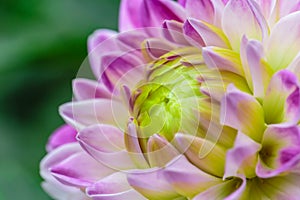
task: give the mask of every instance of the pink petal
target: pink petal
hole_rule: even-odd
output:
[[[229,85],[226,93],[223,98],[221,102],[221,124],[227,125],[240,131],[251,137],[253,139],[258,142],[261,140],[265,128],[264,121],[264,112],[261,106],[254,97],[246,93],[242,92],[237,89],[232,85]]]
[[[178,3],[184,7],[185,7],[186,3],[187,0],[178,0]]]
[[[283,18],[276,24],[272,30],[266,46],[267,52],[266,54],[268,62],[273,70],[275,71],[286,68],[293,60],[300,50],[300,27],[299,23],[300,19],[300,12],[296,12],[287,16]]]
[[[224,10],[222,24],[223,29],[225,33],[230,41],[233,50],[238,52],[240,48],[240,42],[243,35],[246,35],[248,38],[261,40],[267,37],[268,33],[268,27],[266,22],[264,18],[259,9],[258,5],[254,1],[250,0],[242,0],[238,1],[234,0],[229,1]]]
[[[185,23],[185,28],[194,29],[194,30],[190,32],[186,31],[187,37],[189,33],[193,33],[192,38],[190,38],[195,40],[195,39],[199,40],[201,38],[200,42],[202,39],[205,45],[206,46],[216,46],[226,48],[231,48],[229,42],[227,38],[224,34],[221,29],[210,24],[194,19],[190,18],[192,19],[188,19]],[[193,38],[193,35],[197,35],[195,34],[200,35],[196,38]]]
[[[75,129],[68,125],[64,125],[53,132],[49,139],[46,148],[48,152],[49,152],[53,150],[62,145],[69,143],[76,142],[76,136],[77,132]]]
[[[225,173],[223,178],[232,177],[237,177],[241,174],[247,177],[248,178],[252,178],[256,176],[255,171],[255,165],[257,161],[257,159],[258,153],[261,147],[262,146],[258,143],[257,143],[247,136],[240,132],[239,132],[236,138],[233,148],[227,151],[226,160]]]
[[[185,18],[185,12],[182,6],[181,6],[177,3],[173,1],[167,0],[154,0],[150,1],[146,0],[143,0],[141,11],[142,12],[144,13],[142,19],[141,17],[142,25],[145,27],[160,27],[164,20],[174,20],[182,23]]]
[[[90,37],[89,35],[88,42],[88,51],[90,52],[96,49],[102,43],[107,40],[112,38],[113,37],[117,35],[117,32],[111,30],[103,29],[99,29],[101,30],[96,30]],[[107,50],[111,50],[114,49],[115,46],[111,46],[107,45],[106,48],[110,48]],[[101,45],[103,45],[107,43],[106,41],[105,43]]]
[[[118,127],[122,127],[126,124],[128,116],[126,108],[120,103],[118,101],[106,99],[95,99],[93,100],[88,100],[84,101],[67,103],[61,106],[59,110],[61,115],[64,119],[64,120],[77,129],[80,130],[90,125],[97,124],[106,124],[117,125]]]
[[[151,39],[146,39],[143,44],[143,47],[144,55],[148,61],[157,60],[158,58],[174,49],[175,49],[175,45],[165,40],[163,40],[155,38],[149,38]]]
[[[179,156],[172,161],[166,166],[163,172],[164,176],[167,180],[172,185],[176,192],[184,196],[191,198],[195,195],[208,189],[209,188],[222,182],[222,180],[206,173],[202,171],[193,165],[183,156]]]
[[[214,6],[212,0],[187,0],[185,6],[188,17],[195,18],[208,23],[213,24],[215,15],[214,16],[215,11]]]
[[[173,190],[172,185],[171,185],[164,179],[163,174],[164,169],[153,168],[151,169],[130,171],[128,175],[128,181],[131,186],[136,190],[142,194],[148,199],[174,199],[180,196]]]
[[[178,44],[188,46],[188,43],[183,34],[183,24],[174,20],[165,20],[162,27],[163,28],[162,33],[163,31],[163,37],[167,39],[169,41]]]
[[[291,171],[300,161],[300,128],[297,126],[289,126],[291,127],[279,125],[275,126],[269,126],[266,130],[262,142],[262,149],[260,153],[260,158],[256,170],[258,176],[263,178],[267,178],[276,176],[286,171]]]
[[[130,186],[127,181],[127,177],[125,173],[118,172],[104,178],[92,185],[87,188],[87,194],[92,198],[96,200],[123,200],[127,199],[142,200],[147,200],[143,196],[133,189]]]
[[[73,90],[74,96],[77,101],[92,99],[99,98],[103,98],[110,99],[112,94],[111,93],[104,85],[95,81],[87,79],[79,78],[78,78],[73,81]]]
[[[119,20],[119,30],[120,32],[124,32],[130,30],[131,30],[142,27],[141,18],[141,10],[140,10],[143,3],[143,0],[122,0],[121,2]]]

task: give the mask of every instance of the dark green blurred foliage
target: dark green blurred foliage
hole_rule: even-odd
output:
[[[0,200],[35,200],[50,199],[43,191],[40,186],[41,179],[39,175],[39,162],[45,154],[45,145],[51,132],[63,123],[57,112],[58,106],[63,103],[71,100],[71,82],[82,62],[87,55],[86,42],[88,35],[98,28],[105,28],[116,29],[119,1],[120,0],[7,0],[0,2],[0,124]]]

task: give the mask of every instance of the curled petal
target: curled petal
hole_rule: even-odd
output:
[[[268,27],[266,22],[264,18],[259,9],[258,5],[252,0],[242,0],[238,1],[234,0],[230,0],[226,6],[224,10],[222,24],[223,29],[225,33],[230,41],[233,50],[238,52],[240,48],[240,42],[244,34],[249,38],[254,39],[261,40],[267,37],[268,33]]]
[[[224,173],[225,157],[225,150],[222,146],[213,143],[202,138],[189,135],[180,134],[178,133],[175,137],[175,145],[181,152],[185,154],[188,159],[196,166],[208,173],[214,175],[218,177],[222,177]]]
[[[92,100],[88,100],[84,101],[67,103],[61,106],[59,110],[61,115],[64,119],[64,120],[77,129],[80,130],[90,125],[102,123],[100,124],[108,124],[115,125],[121,127],[126,124],[127,118],[127,111],[125,107],[120,103],[118,101],[106,99],[94,99]]]
[[[175,2],[168,0],[154,0],[150,1],[146,0],[143,0],[142,7],[141,5],[141,10],[144,14],[142,18],[141,17],[142,25],[145,27],[160,27],[164,20],[174,20],[179,22],[183,22],[185,15],[184,8]]]
[[[268,62],[273,70],[275,71],[286,68],[293,60],[300,50],[300,27],[299,23],[300,17],[300,12],[296,12],[283,18],[276,24],[272,30],[269,38],[267,42],[267,50],[266,54]],[[289,30],[287,34],[286,30]]]
[[[162,28],[164,29],[162,30],[164,38],[166,38],[168,41],[182,45],[188,46],[188,43],[183,34],[183,24],[174,20],[168,20],[164,21]]]
[[[215,68],[217,68],[221,70],[226,70],[240,75],[244,75],[241,62],[239,56],[240,55],[235,52],[230,50],[217,47],[204,47],[203,50],[203,57],[208,67]]]
[[[161,136],[157,134],[155,134],[149,138],[147,145],[147,154],[149,162],[152,167],[162,167],[164,166],[175,157],[179,155],[179,153],[166,139]]]
[[[206,190],[209,188],[222,182],[222,180],[206,173],[201,170],[193,165],[183,156],[178,156],[166,166],[164,172],[163,170],[163,175],[174,188],[176,192],[184,196],[191,198],[197,194]]]
[[[163,177],[163,173],[164,169],[152,168],[153,169],[129,171],[128,176],[128,181],[131,186],[139,192],[149,199],[174,199],[180,196],[176,193],[173,188],[171,184]]]
[[[127,181],[127,177],[125,173],[118,172],[104,178],[92,185],[88,187],[86,191],[89,196],[95,200],[122,200],[127,199],[142,200],[146,200],[143,196],[133,189],[130,186]]]
[[[110,99],[111,97],[111,92],[102,84],[88,79],[78,78],[73,81],[73,90],[74,96],[77,101],[92,99],[99,98],[103,98]]]
[[[233,148],[227,151],[226,160],[225,173],[223,178],[232,177],[230,176],[236,177],[242,174],[248,178],[252,178],[256,176],[255,171],[255,166],[257,161],[258,153],[261,147],[261,145],[257,143],[247,136],[242,133],[239,132],[236,138],[236,140]]]
[[[272,124],[277,123],[284,122],[292,124],[296,124],[300,118],[300,90],[298,82],[296,75],[291,72],[287,70],[281,70],[274,75],[271,80],[263,102],[263,106],[265,113],[265,118],[267,123]]]
[[[273,125],[268,127],[265,132],[262,142],[262,148],[260,152],[260,158],[256,170],[256,172],[259,177],[266,178],[277,176],[277,175],[286,171],[291,171],[300,161],[300,128],[297,126],[289,126],[291,127],[277,125]]]
[[[114,172],[114,170],[103,165],[95,160],[91,157],[85,152],[79,152],[81,153],[74,154],[61,162],[55,165],[50,168],[52,175],[64,184],[72,186],[82,187],[86,187],[90,185],[96,181]]]
[[[241,179],[237,178],[233,178],[233,179],[225,181],[208,189],[205,191],[197,195],[193,200],[200,200],[215,199],[234,200],[239,199],[239,198],[242,194],[244,191],[246,186],[246,182],[247,182],[245,178]]]
[[[197,42],[196,38],[197,39],[204,42],[205,46],[216,46],[226,48],[231,48],[228,40],[224,33],[223,33],[221,29],[205,22],[201,21],[191,18],[192,19],[188,19],[185,23],[185,34],[192,38],[189,40],[196,40],[193,42]]]
[[[226,93],[223,98],[221,102],[221,124],[227,125],[232,127],[242,132],[250,137],[258,143],[261,139],[265,128],[264,119],[264,112],[261,106],[254,97],[246,93],[242,92],[237,89],[232,85],[229,85]]]
[[[100,162],[109,167],[120,169],[130,169],[135,167],[128,152],[125,149],[125,145],[123,141],[123,133],[118,129],[112,126],[102,125],[95,125],[86,128],[79,132],[77,137],[79,142],[84,149],[93,157]]]
[[[69,143],[76,142],[76,136],[77,132],[75,129],[68,125],[63,125],[55,131],[52,134],[49,139],[46,148],[48,152],[49,152],[62,145]]]
[[[175,48],[174,44],[171,43],[165,40],[163,40],[155,38],[151,38],[146,40],[142,43],[142,52],[145,58],[149,61],[156,60],[160,57],[169,52]]]

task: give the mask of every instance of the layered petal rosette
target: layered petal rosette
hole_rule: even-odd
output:
[[[59,110],[66,124],[55,132],[50,138],[47,147],[48,153],[41,163],[41,175],[45,180],[43,187],[54,199],[99,199],[103,200],[148,199],[152,200],[171,199],[192,199],[196,200],[207,199],[297,199],[300,195],[300,126],[300,87],[299,83],[300,63],[300,1],[266,0],[121,0],[119,33],[108,30],[97,30],[88,39],[89,60],[95,79],[77,78],[73,81],[74,101],[62,105]]]

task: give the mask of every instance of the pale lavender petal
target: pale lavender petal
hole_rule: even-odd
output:
[[[141,19],[140,15],[142,14],[141,11],[141,7],[143,3],[144,0],[122,0],[121,3],[120,7],[119,24],[119,30],[120,32],[124,32],[130,30],[143,27],[142,26]]]
[[[209,188],[222,182],[222,179],[210,175],[202,171],[198,168],[193,165],[183,156],[178,156],[166,166],[164,172],[163,170],[163,175],[167,180],[172,185],[176,192],[184,196],[191,198],[197,194],[206,190]]]
[[[86,191],[89,196],[95,200],[123,200],[127,199],[138,200],[145,200],[147,199],[130,187],[130,186],[127,181],[127,177],[125,173],[119,172],[118,172],[104,178],[92,185],[88,187]]]
[[[96,30],[93,34],[89,36],[88,41],[88,51],[90,52],[96,49],[102,43],[107,40],[112,38],[113,37],[117,35],[117,32],[113,31],[114,30],[101,29],[100,30]],[[115,50],[115,46],[107,45],[104,47],[109,48],[106,50]],[[107,42],[103,44],[108,44]]]
[[[98,162],[85,152],[80,152],[70,156],[66,159],[55,165],[50,167],[51,174],[61,182],[67,185],[79,187],[86,187],[92,184],[98,180],[114,172],[114,170]]]
[[[61,115],[67,123],[68,123],[78,130],[80,130],[90,125],[97,124],[108,124],[115,125],[119,127],[124,127],[124,124],[126,124],[128,116],[127,112],[128,112],[124,105],[119,102],[114,100],[104,99],[96,99],[92,100],[86,100],[84,101],[67,103],[61,106],[59,110]]]
[[[174,20],[179,22],[183,22],[185,18],[185,12],[182,6],[175,2],[170,0],[154,0],[150,1],[146,0],[143,0],[141,10],[144,14],[142,18],[141,17],[142,25],[145,27],[160,27],[165,20]]]
[[[184,24],[183,29],[184,34],[186,37],[186,39],[190,44],[199,48],[201,48],[206,45],[205,44],[202,38],[198,32],[195,29],[192,25],[189,20],[186,20]]]
[[[76,136],[77,132],[75,129],[68,125],[64,125],[55,130],[50,137],[46,146],[47,151],[49,152],[53,150],[62,145],[69,143],[76,142]]]
[[[233,178],[233,179],[225,181],[217,185],[213,186],[205,191],[197,195],[193,200],[202,200],[215,199],[234,200],[239,199],[239,198],[245,189],[246,185],[246,180],[245,178],[241,179],[237,178]]]
[[[274,75],[271,80],[265,97],[263,102],[263,106],[265,113],[265,118],[267,123],[272,124],[277,123],[284,122],[292,124],[296,124],[300,118],[300,90],[297,78],[295,74],[287,70],[281,70]]]
[[[234,87],[233,85],[229,85],[226,93],[223,98],[221,102],[221,114],[220,119],[222,124],[233,127],[238,130],[249,136],[253,139],[258,142],[261,140],[263,133],[265,129],[264,118],[264,112],[261,105],[259,103],[253,96],[246,93],[242,92]]]
[[[268,127],[265,132],[262,142],[262,149],[260,152],[260,157],[259,161],[257,165],[256,172],[259,177],[266,178],[273,177],[286,171],[291,171],[300,161],[300,128],[297,126],[292,126],[274,125]]]
[[[235,143],[232,149],[227,150],[226,160],[225,173],[223,179],[225,179],[229,177],[237,177],[241,174],[247,177],[248,178],[252,178],[256,176],[255,171],[255,165],[257,161],[258,153],[261,148],[261,144],[257,143],[247,136],[240,132],[239,132],[236,138]]]
[[[182,45],[188,46],[189,43],[188,43],[183,34],[183,23],[178,22],[174,20],[165,20],[162,26],[163,30],[162,29],[163,34],[163,37],[169,41],[177,44]]]
[[[96,81],[90,80],[88,79],[78,78],[73,81],[73,92],[74,96],[77,101],[92,99],[99,98],[103,98],[110,99],[112,94],[111,93],[104,85]]]
[[[214,23],[215,11],[214,6],[212,0],[187,0],[185,6],[186,11],[189,18],[190,17],[195,18],[208,23],[212,24]]]
[[[268,25],[260,11],[260,9],[255,1],[249,0],[242,0],[238,1],[234,0],[230,0],[226,6],[224,10],[222,21],[222,26],[224,31],[231,43],[231,45],[234,51],[239,51],[240,47],[240,42],[243,35],[246,35],[248,38],[262,40],[268,36]]]
[[[95,125],[86,128],[79,132],[77,137],[82,147],[93,157],[98,161],[103,164],[108,166],[119,170],[124,169],[130,169],[136,167],[132,161],[128,151],[126,151],[124,142],[123,138],[124,136],[123,132],[116,128],[112,126],[104,125]]]
[[[154,134],[154,135],[150,137],[147,143],[147,156],[151,167],[162,167],[164,166],[170,161],[174,158],[179,155],[179,153],[175,148],[175,147],[170,144],[165,138],[157,134]]]
[[[175,198],[180,196],[173,188],[171,184],[164,178],[163,174],[164,168],[151,168],[153,169],[142,170],[138,170],[130,171],[128,174],[128,181],[131,186],[136,190],[145,196],[146,198],[151,199],[175,199]]]
[[[271,67],[275,71],[286,68],[293,60],[300,50],[300,27],[299,23],[300,19],[300,12],[296,12],[283,18],[276,24],[272,30],[266,46],[267,52],[266,51],[267,60]]]
[[[175,49],[175,44],[171,44],[173,43],[166,41],[168,40],[164,40],[156,38],[151,38],[144,41],[143,46],[144,55],[148,61],[150,61],[157,60],[158,58],[174,49]]]
[[[230,44],[227,38],[224,34],[222,30],[210,24],[191,18],[185,22],[185,28],[188,29],[194,29],[189,32],[187,31],[186,33],[188,37],[189,35],[187,34],[192,33],[192,37],[191,39],[200,39],[204,41],[205,46],[216,46],[224,48],[231,48]],[[200,36],[196,37],[196,33]],[[194,38],[193,38],[194,34],[195,36]]]
[[[204,47],[203,50],[203,57],[208,67],[213,68],[217,68],[221,70],[224,70],[232,72],[243,76],[244,74],[239,56],[239,54],[229,49],[225,49],[217,47],[211,46],[213,47]]]
[[[255,97],[259,98],[263,98],[267,89],[270,80],[273,73],[273,71],[264,59],[264,50],[262,45],[259,41],[253,40],[249,40],[243,39],[242,43],[246,41],[246,44],[242,44],[240,48],[246,48],[242,50],[245,51],[245,54],[242,53],[241,56],[246,56],[245,58],[241,58],[242,61],[244,61],[243,66],[246,78],[248,82],[248,84],[253,91]]]

